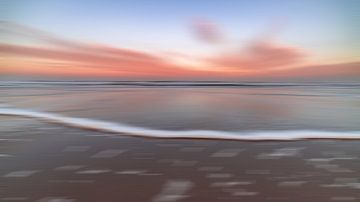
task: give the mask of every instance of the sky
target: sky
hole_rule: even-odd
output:
[[[359,36],[360,2],[356,0],[300,0],[296,1],[274,0],[255,0],[251,1],[239,0],[184,0],[180,1],[164,0],[101,0],[96,1],[90,0],[1,0],[0,5],[0,78],[11,79],[78,79],[197,80],[360,80],[360,43]]]

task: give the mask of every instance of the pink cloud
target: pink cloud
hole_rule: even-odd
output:
[[[107,50],[102,47],[92,53],[75,51],[71,51],[53,48],[33,47],[16,45],[0,44],[0,51],[6,55],[9,55],[23,57],[28,57],[40,59],[44,59],[58,61],[62,61],[68,63],[70,62],[76,64],[76,66],[87,66],[89,65],[96,66],[100,69],[109,69],[122,71],[137,72],[171,72],[177,68],[160,59],[144,53],[134,51],[116,50],[116,54],[112,55],[107,53]]]
[[[303,61],[306,56],[305,51],[299,48],[294,47],[287,45],[282,45],[276,42],[260,40],[257,40],[250,43],[244,48],[242,49],[226,51],[225,53],[221,53],[212,57],[208,59],[210,63],[216,66],[227,69],[249,69],[247,70],[279,68],[286,66],[297,65]]]
[[[203,19],[198,19],[193,22],[193,30],[196,36],[196,37],[205,42],[210,43],[218,43],[223,41],[223,36],[217,24],[214,23],[214,22]]]
[[[205,58],[194,55],[189,55],[182,53],[169,53],[155,54],[139,50],[129,49],[98,44],[92,44],[65,39],[36,29],[16,24],[0,22],[0,31],[4,31],[15,35],[19,35],[42,42],[50,46],[30,46],[0,43],[0,51],[6,60],[0,61],[3,68],[0,68],[0,73],[47,75],[99,75],[113,77],[127,77],[138,76],[156,78],[222,79],[253,78],[267,78],[284,77],[293,78],[299,76],[307,77],[316,76],[332,77],[339,75],[344,77],[351,76],[359,76],[359,63],[302,67],[302,61],[306,60],[306,51],[301,48],[281,43],[275,41],[273,31],[269,34],[263,34],[247,44],[239,44],[237,49],[226,50]],[[206,42],[222,44],[224,39],[216,25],[207,21],[200,21],[195,23],[198,37]],[[190,60],[199,61],[203,67],[199,68],[188,67],[186,63],[177,63],[171,59],[175,57],[184,60]],[[5,57],[10,56],[11,60]]]
[[[220,30],[218,25],[208,20],[198,20],[194,22],[194,27],[196,35],[200,40],[205,41],[212,44],[216,43],[225,45],[224,42],[230,43],[237,48],[223,51],[206,58],[205,61],[214,69],[230,71],[228,70],[260,70],[285,67],[295,65],[299,65],[306,57],[305,51],[301,48],[279,43],[275,39],[276,37],[282,29],[284,24],[283,20],[274,21],[261,33],[254,40],[244,44],[237,44],[238,42],[227,39],[225,40],[221,30]]]

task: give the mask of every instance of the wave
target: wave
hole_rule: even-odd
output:
[[[82,118],[67,117],[62,115],[51,113],[34,111],[30,110],[11,108],[0,108],[0,115],[17,116],[40,119],[47,122],[51,122],[73,127],[91,130],[95,130],[108,133],[112,133],[120,135],[159,138],[181,138],[204,139],[236,140],[249,141],[258,141],[277,140],[288,141],[292,140],[315,139],[360,139],[360,131],[329,131],[307,130],[300,130],[258,131],[238,131],[234,132],[226,131],[202,130],[175,131],[167,130],[153,129],[128,125],[126,124],[118,123]]]

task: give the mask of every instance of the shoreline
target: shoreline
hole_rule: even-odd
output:
[[[305,130],[279,130],[257,131],[240,131],[236,132],[226,131],[202,130],[191,130],[177,131],[154,129],[133,126],[119,123],[83,118],[78,118],[68,117],[58,114],[11,108],[0,108],[0,116],[15,116],[39,119],[40,120],[51,123],[55,123],[71,127],[102,132],[132,136],[136,137],[170,139],[199,139],[220,140],[251,141],[287,141],[310,140],[324,139],[327,140],[360,140],[360,131],[327,131]]]
[[[177,194],[184,196],[180,201],[196,202],[203,201],[291,201],[331,201],[339,199],[349,199],[353,201],[360,199],[360,179],[358,178],[360,145],[360,141],[321,140],[248,142],[236,141],[180,139],[160,139],[119,136],[96,131],[88,131],[16,117],[3,117],[0,129],[0,139],[18,139],[19,141],[0,141],[0,154],[8,154],[0,157],[1,168],[0,169],[1,201],[11,201],[17,198],[21,201],[42,201],[60,199],[79,202],[106,201],[160,201],[159,197],[169,194],[166,187],[174,189]],[[26,139],[30,141],[20,141]]]

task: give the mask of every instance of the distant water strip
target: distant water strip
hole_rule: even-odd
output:
[[[286,82],[240,82],[218,81],[0,81],[0,87],[57,87],[55,86],[63,87],[67,86],[88,87],[95,87],[93,86],[101,87],[236,87],[243,88],[241,87],[251,88],[265,88],[269,87],[273,88],[290,87],[329,87],[352,88],[356,88],[360,87],[360,83],[350,82],[346,83],[342,83],[338,82],[337,83],[315,82],[298,83]]]
[[[176,131],[153,129],[128,125],[124,124],[97,120],[82,118],[74,118],[52,113],[40,112],[29,110],[10,108],[0,108],[0,115],[15,116],[34,118],[43,120],[47,122],[51,122],[73,127],[91,130],[94,130],[121,135],[160,138],[182,138],[205,139],[235,140],[250,141],[265,141],[270,140],[287,141],[291,140],[314,139],[360,139],[360,131],[335,131],[303,130],[283,130],[275,131],[271,130],[267,131],[237,131],[233,132],[227,131],[199,130]]]

